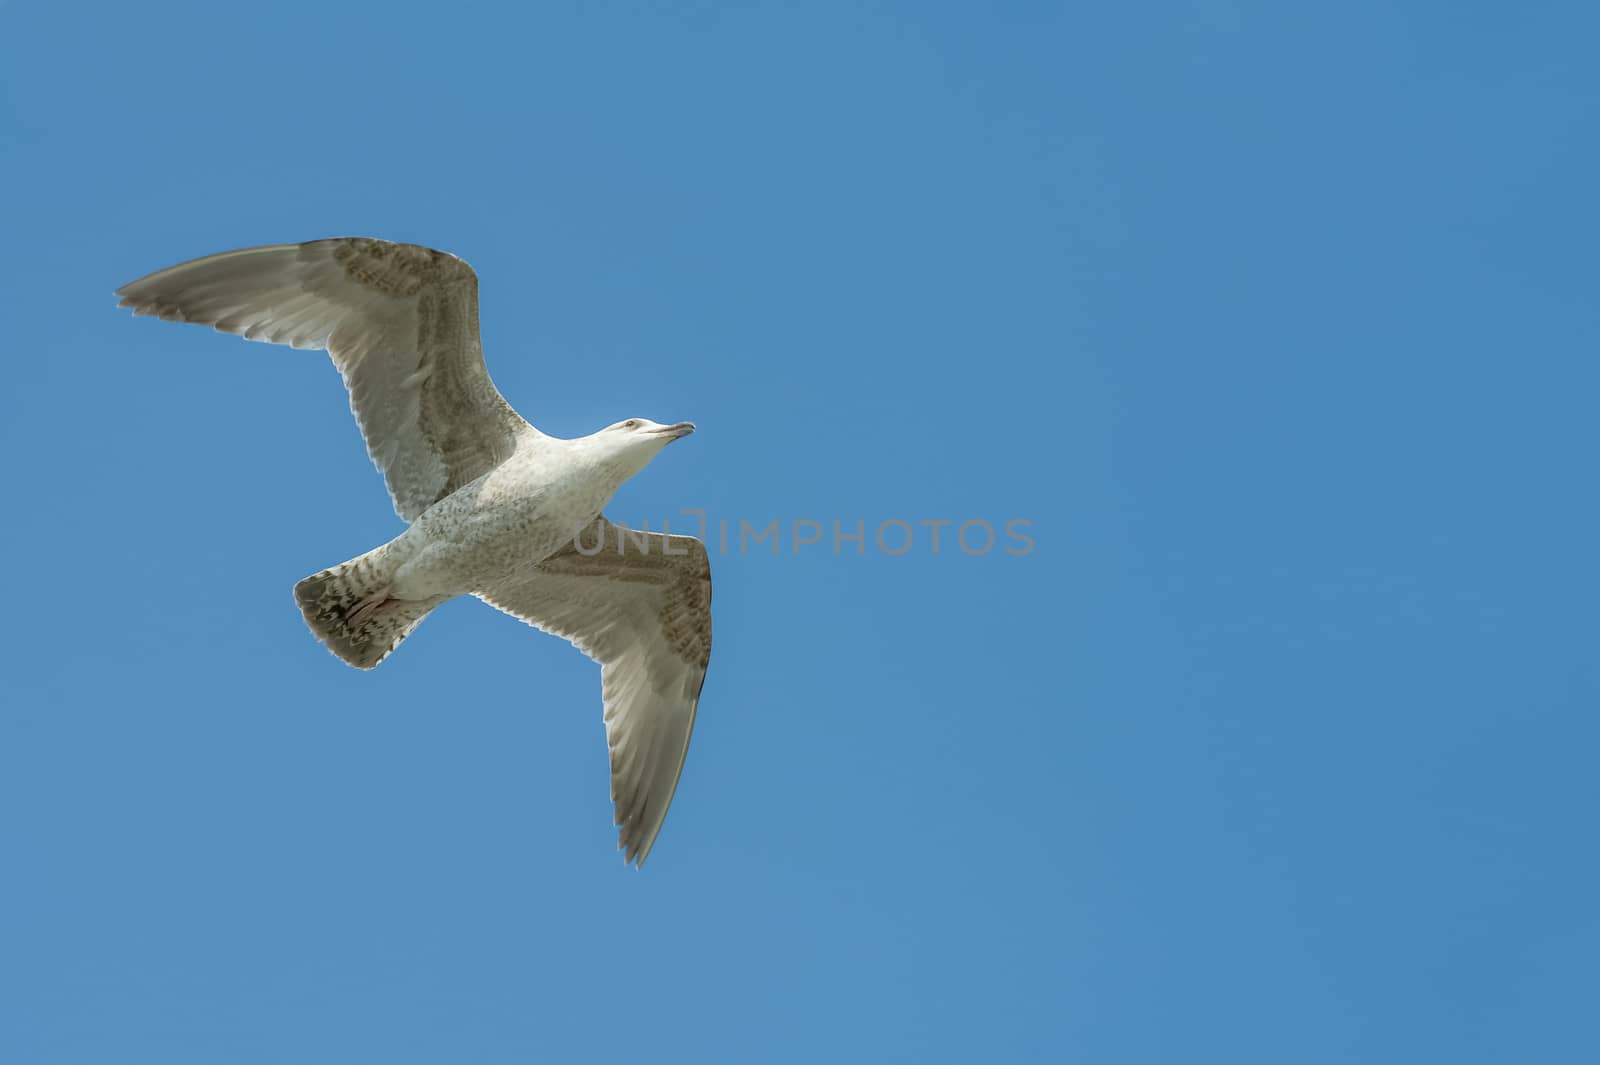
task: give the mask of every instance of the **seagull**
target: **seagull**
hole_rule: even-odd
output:
[[[199,323],[252,340],[327,351],[343,379],[372,460],[385,477],[396,511],[409,527],[388,543],[298,582],[293,593],[311,631],[337,656],[357,669],[374,669],[438,604],[470,594],[521,620],[567,640],[600,664],[615,818],[625,862],[642,867],[661,829],[685,760],[709,661],[711,581],[707,550],[699,538],[625,528],[604,518],[603,509],[623,482],[641,471],[667,444],[695,431],[692,423],[629,418],[576,440],[547,436],[521,417],[498,392],[485,368],[479,336],[477,276],[464,260],[430,248],[367,238],[341,238],[243,249],[207,256],[149,274],[116,290],[122,307],[164,320]]]

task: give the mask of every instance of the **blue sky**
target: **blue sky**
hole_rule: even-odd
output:
[[[1592,1062],[1600,1055],[1596,744],[1597,425],[1595,14],[1590,4],[1357,3],[468,5],[46,5],[0,6],[7,367],[0,432],[8,462],[0,735],[0,1060],[22,1063],[677,1061]],[[314,644],[290,599],[292,583],[400,531],[325,358],[129,317],[110,292],[147,271],[211,251],[344,233],[420,242],[458,252],[481,273],[484,345],[500,388],[547,432],[575,436],[629,415],[700,424],[617,497],[613,517],[658,522],[692,506],[725,521],[913,522],[919,537],[903,556],[819,547],[715,556],[716,650],[682,787],[650,865],[635,874],[613,850],[596,668],[568,647],[467,600],[447,605],[376,673],[350,671]],[[931,552],[922,520],[1029,521],[1030,554]]]

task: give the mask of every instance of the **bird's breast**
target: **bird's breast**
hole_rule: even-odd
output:
[[[528,464],[508,463],[432,506],[420,517],[406,537],[413,541],[418,565],[427,568],[436,584],[466,592],[492,585],[508,575],[534,565],[560,550],[597,517],[616,488],[581,469],[551,471]]]

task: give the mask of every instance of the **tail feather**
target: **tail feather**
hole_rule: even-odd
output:
[[[294,587],[295,597],[312,632],[336,655],[356,668],[373,669],[418,626],[426,615],[445,599],[403,600],[389,597],[390,577],[375,551],[303,579]]]

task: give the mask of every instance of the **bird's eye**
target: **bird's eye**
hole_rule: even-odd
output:
[[[631,430],[637,428],[640,424],[639,419],[630,419],[622,423],[622,428]]]

